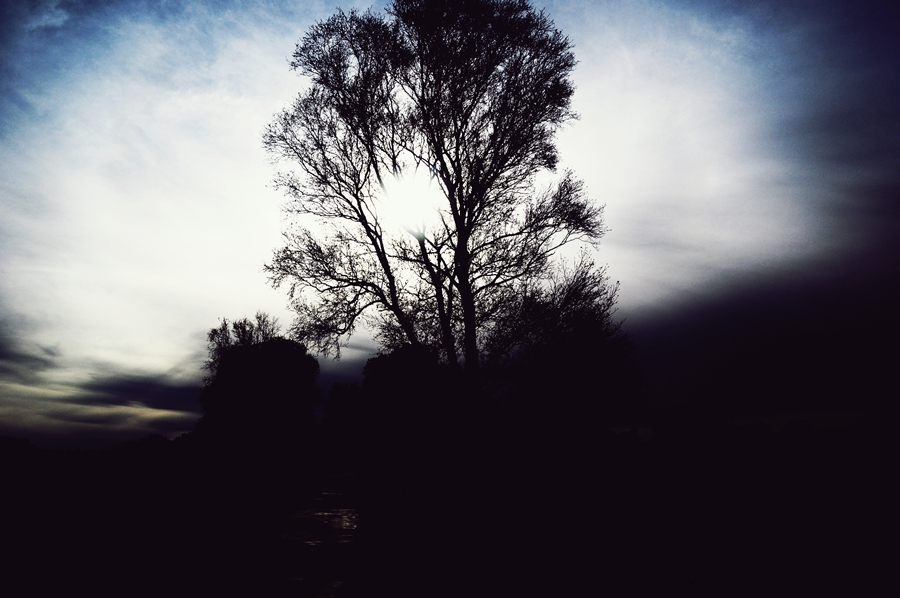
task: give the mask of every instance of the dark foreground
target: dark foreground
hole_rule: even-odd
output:
[[[491,596],[648,595],[661,591],[727,595],[804,595],[822,589],[854,596],[884,586],[894,565],[889,532],[897,449],[893,427],[878,419],[860,416],[835,423],[797,418],[774,430],[764,422],[715,423],[680,420],[655,423],[651,439],[630,431],[575,438],[552,432],[511,435],[473,432],[441,446],[376,447],[357,461],[319,457],[300,461],[248,453],[212,454],[185,443],[152,438],[97,452],[42,451],[22,441],[2,438],[3,587],[17,590],[9,595],[76,593],[295,596]]]

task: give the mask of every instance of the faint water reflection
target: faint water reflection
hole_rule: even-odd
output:
[[[304,507],[285,521],[281,534],[284,550],[285,570],[298,595],[313,598],[329,598],[334,596],[354,572],[356,565],[356,539],[359,523],[359,514],[349,494],[338,492],[320,492],[309,499]]]
[[[309,546],[315,546],[324,544],[352,542],[358,525],[359,516],[356,508],[323,508],[319,506],[300,511],[288,519],[287,530],[282,534],[285,540],[300,542]]]

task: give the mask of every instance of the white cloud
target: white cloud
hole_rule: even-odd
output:
[[[42,119],[22,123],[2,147],[3,264],[2,292],[12,313],[27,314],[42,325],[32,333],[39,344],[58,346],[69,375],[88,376],[94,362],[126,365],[139,370],[163,370],[205,345],[197,330],[214,326],[219,317],[242,317],[262,308],[287,319],[284,294],[269,287],[260,268],[280,241],[281,198],[267,186],[272,173],[259,140],[263,125],[297,90],[301,81],[287,69],[287,58],[296,40],[293,32],[236,27],[226,19],[204,21],[205,34],[199,36],[196,22],[179,22],[161,25],[146,21],[121,21],[116,44],[82,71],[43,85],[30,96]],[[199,45],[215,39],[215,48],[199,52]]]
[[[593,197],[607,205],[606,215],[610,230],[598,257],[610,266],[610,275],[622,281],[622,309],[630,315],[666,303],[676,303],[719,290],[721,280],[735,273],[762,269],[786,261],[806,259],[817,249],[807,196],[812,191],[791,162],[771,142],[777,113],[765,98],[766,74],[752,59],[761,40],[755,38],[737,21],[726,27],[703,22],[690,14],[649,3],[624,6],[597,3],[580,11],[568,11],[555,23],[573,39],[577,58],[575,108],[582,118],[559,134],[559,142],[565,166],[571,167],[584,179]]]

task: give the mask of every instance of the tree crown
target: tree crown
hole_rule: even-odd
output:
[[[362,318],[374,325],[384,346],[425,345],[439,349],[444,360],[455,365],[461,353],[467,368],[477,368],[485,341],[483,331],[495,322],[504,303],[552,274],[556,249],[574,241],[597,242],[605,232],[601,209],[588,199],[581,182],[568,171],[547,189],[536,189],[535,176],[542,171],[554,171],[559,160],[553,137],[560,125],[575,117],[569,106],[574,87],[569,76],[576,63],[569,40],[524,0],[394,1],[384,15],[371,12],[340,12],[312,27],[296,46],[291,67],[310,79],[311,85],[267,126],[263,143],[276,159],[288,160],[300,170],[279,173],[274,182],[291,198],[287,209],[303,222],[285,234],[286,244],[267,267],[274,285],[287,284],[297,317],[291,333],[321,352],[336,351]],[[414,168],[426,168],[443,197],[432,222],[404,232],[388,230],[385,219],[386,181]]]

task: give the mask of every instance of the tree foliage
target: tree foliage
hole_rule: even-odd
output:
[[[317,360],[307,353],[305,345],[281,336],[277,321],[264,313],[257,313],[255,321],[246,318],[229,323],[224,319],[219,327],[211,329],[208,334],[209,357],[205,366],[210,373],[205,382],[200,399],[204,414],[197,427],[199,434],[230,444],[241,440],[261,446],[295,441],[310,433],[314,422],[313,408],[318,396],[315,381],[320,369]]]
[[[409,345],[435,347],[452,367],[462,358],[468,370],[477,368],[488,339],[483,332],[497,327],[504,316],[504,307],[551,278],[558,248],[577,240],[595,244],[605,232],[601,209],[588,199],[582,183],[569,171],[544,189],[536,185],[537,174],[555,170],[559,160],[553,137],[559,126],[575,117],[569,106],[574,87],[569,77],[576,63],[568,39],[524,0],[395,0],[384,15],[371,12],[340,12],[311,28],[295,49],[291,67],[310,79],[310,86],[267,125],[263,143],[273,157],[298,167],[278,174],[274,184],[289,196],[288,211],[298,217],[267,269],[274,285],[288,284],[296,319],[291,333],[320,352],[339,351],[341,343],[364,319],[374,325],[385,348]],[[434,219],[399,232],[385,224],[386,184],[419,168],[429,173],[443,197]]]
[[[210,330],[207,335],[208,349],[208,359],[203,365],[210,375],[204,380],[207,385],[214,379],[222,359],[228,351],[237,347],[245,347],[263,343],[281,336],[278,320],[263,312],[257,312],[254,320],[243,318],[230,323],[227,319],[223,318],[219,326]]]
[[[550,411],[554,411],[573,428],[577,422],[596,430],[599,421],[633,416],[639,405],[641,389],[641,373],[633,354],[633,343],[615,318],[618,284],[610,284],[604,269],[598,269],[588,260],[581,260],[573,269],[556,271],[549,284],[527,289],[515,300],[505,305],[494,327],[486,331],[485,355],[499,387],[496,394],[513,398],[521,409],[527,401],[546,421]]]

